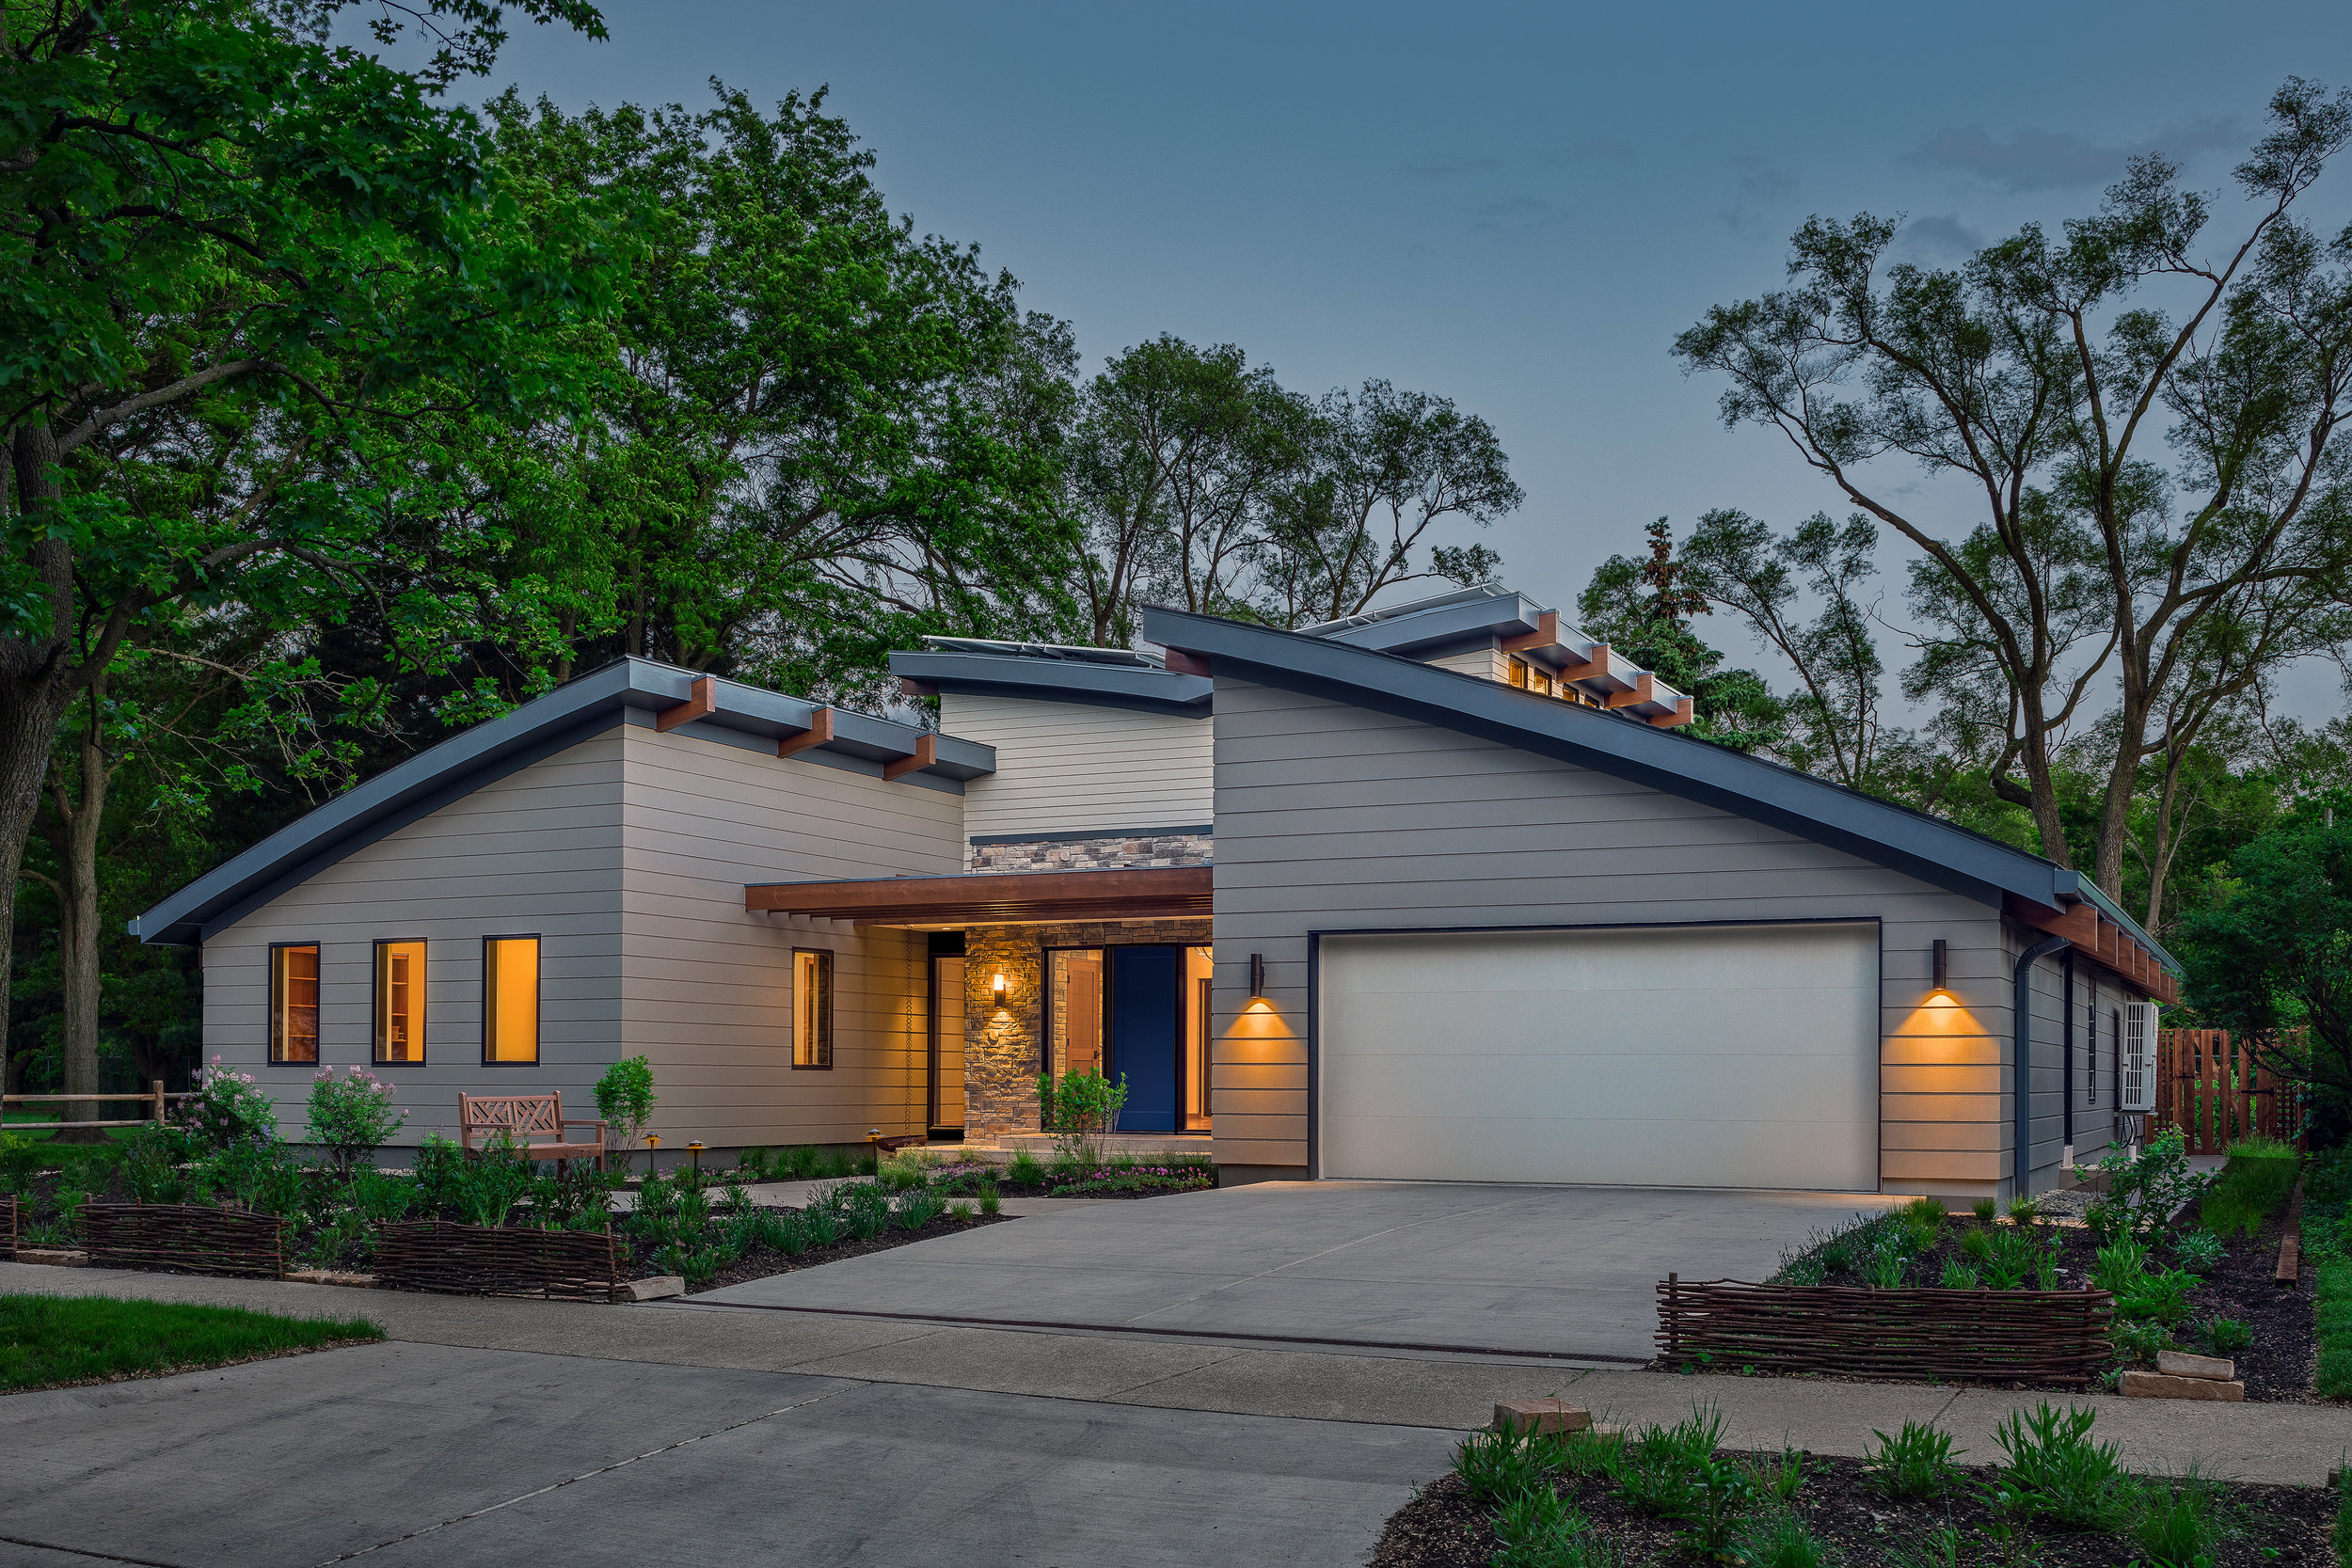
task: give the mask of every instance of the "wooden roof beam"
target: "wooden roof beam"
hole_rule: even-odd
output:
[[[1532,632],[1515,635],[1502,640],[1501,650],[1506,653],[1520,653],[1551,646],[1558,642],[1559,617],[1556,611],[1546,610],[1539,613],[1537,629]]]
[[[829,706],[813,710],[809,727],[798,735],[780,738],[777,748],[777,756],[787,758],[826,744],[834,738],[834,710]]]
[[[927,732],[917,737],[914,752],[907,756],[885,764],[882,774],[885,782],[892,782],[931,766],[937,762],[937,736]]]
[[[711,716],[717,711],[716,682],[714,677],[704,675],[694,679],[691,685],[689,697],[683,702],[660,713],[656,718],[657,732],[665,733],[691,721]]]
[[[1655,677],[1650,672],[1645,671],[1638,674],[1634,685],[1630,689],[1610,694],[1604,701],[1604,706],[1612,709],[1634,705],[1654,701]]]
[[[1689,724],[1694,720],[1694,699],[1687,696],[1679,699],[1675,711],[1670,714],[1651,717],[1647,721],[1653,726],[1662,728],[1674,728]]]
[[[1565,682],[1585,681],[1604,677],[1609,674],[1611,653],[1609,645],[1603,643],[1593,646],[1589,659],[1581,663],[1565,667],[1556,673],[1556,678]]]

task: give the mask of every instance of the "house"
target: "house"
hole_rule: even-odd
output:
[[[1226,1179],[1392,1178],[2013,1194],[2058,1185],[2068,1161],[2096,1156],[2151,1091],[2155,1004],[2174,1000],[2172,959],[2090,882],[2033,854],[1685,734],[1691,699],[1515,592],[1486,586],[1293,632],[1172,610],[1148,611],[1143,634],[1166,654],[943,639],[892,657],[906,688],[938,702],[937,732],[627,657],[410,758],[218,867],[133,923],[143,940],[202,946],[206,1051],[262,1079],[291,1125],[319,1067],[370,1063],[414,1113],[406,1137],[453,1128],[458,1092],[558,1088],[576,1105],[616,1057],[651,1058],[665,1147],[858,1143],[873,1131],[1000,1144],[1038,1130],[1038,1072],[1099,1069],[1126,1081],[1122,1130],[1215,1152]]]

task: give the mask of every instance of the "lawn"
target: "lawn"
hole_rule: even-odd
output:
[[[11,1392],[131,1376],[156,1375],[385,1338],[380,1327],[359,1319],[294,1318],[239,1308],[91,1297],[0,1294],[0,1391]]]

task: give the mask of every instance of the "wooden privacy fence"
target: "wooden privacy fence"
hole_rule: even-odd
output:
[[[2155,1125],[2180,1128],[2190,1154],[2223,1155],[2233,1141],[2258,1132],[2296,1143],[2303,1132],[2302,1101],[2296,1085],[2271,1073],[2244,1043],[2234,1043],[2228,1031],[2178,1029],[2158,1031]],[[2291,1035],[2296,1046],[2302,1044],[2302,1030]]]
[[[90,1202],[82,1205],[77,1227],[92,1263],[272,1278],[283,1277],[286,1220],[279,1216],[199,1205]]]
[[[441,1292],[606,1299],[619,1280],[619,1256],[611,1231],[564,1231],[518,1227],[478,1227],[436,1221],[384,1224],[375,1229],[374,1274],[381,1284]]]
[[[1774,1286],[1726,1280],[1687,1283],[1671,1275],[1658,1286],[1660,1323],[1656,1340],[1669,1366],[1678,1368],[1704,1357],[1711,1367],[1935,1381],[2088,1384],[2106,1372],[2111,1361],[2112,1297],[2105,1292]]]

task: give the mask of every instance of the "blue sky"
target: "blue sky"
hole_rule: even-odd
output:
[[[508,46],[496,77],[572,108],[630,101],[707,104],[712,74],[764,100],[818,86],[878,154],[878,183],[918,229],[980,244],[984,260],[1019,277],[1027,304],[1073,321],[1089,363],[1158,332],[1237,344],[1308,392],[1373,376],[1453,397],[1497,426],[1529,501],[1489,534],[1513,586],[1565,607],[1600,559],[1637,546],[1645,521],[1734,504],[1781,524],[1840,501],[1771,436],[1722,429],[1710,382],[1685,378],[1667,345],[1708,308],[1775,286],[1789,232],[1810,214],[1907,213],[1915,259],[1954,261],[1973,243],[2090,209],[2130,152],[2161,148],[2185,161],[2191,182],[2218,192],[2284,75],[2352,82],[2352,8],[2342,4],[1578,7],[1162,7],[612,1],[605,44],[527,24]],[[2341,708],[2332,670],[2293,677],[2290,705],[2316,717]],[[2309,212],[2330,233],[2352,216],[2352,170],[2316,191]],[[1925,514],[1967,521],[1963,502],[1890,472]],[[1881,553],[1890,614],[1902,559],[1891,540]]]

